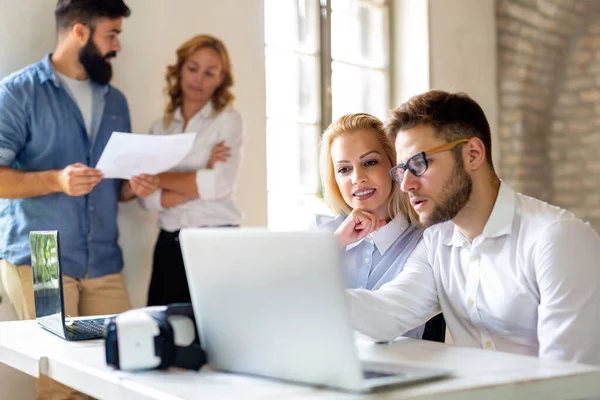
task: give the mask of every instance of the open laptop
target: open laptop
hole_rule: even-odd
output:
[[[29,236],[31,251],[31,260],[36,318],[39,325],[51,332],[67,340],[82,340],[103,338],[104,334],[104,318],[94,317],[65,317],[63,285],[60,264],[59,240],[57,231],[31,231]]]
[[[334,234],[327,232],[274,232],[259,228],[237,229],[184,229],[179,236],[198,329],[211,367],[221,370],[256,375],[309,384],[363,392],[387,386],[406,384],[448,375],[447,371],[392,364],[367,365],[359,361],[345,297],[343,274],[339,261],[339,251]]]

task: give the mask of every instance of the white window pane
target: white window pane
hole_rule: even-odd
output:
[[[331,214],[331,210],[324,204],[323,200],[314,195],[300,194],[289,192],[268,192],[268,225],[270,230],[305,230],[310,228],[316,214]]]
[[[381,6],[385,6],[387,0],[331,0],[331,7],[333,11],[344,10],[349,10],[354,4],[358,3],[376,5]]]
[[[298,193],[318,193],[318,148],[319,132],[316,126],[299,124],[283,121],[267,119],[267,185],[269,191],[292,191]]]
[[[381,71],[362,68],[352,66],[338,62],[332,62],[332,118],[334,121],[341,116],[348,113],[365,112],[369,113],[383,120],[387,117],[389,106],[389,80],[386,74]]]
[[[318,50],[318,34],[319,30],[318,21],[319,16],[318,3],[313,0],[265,0],[265,41],[267,45],[278,46],[310,53],[316,53]]]
[[[385,8],[373,6],[358,2],[351,2],[351,5],[344,9],[332,11],[331,20],[332,31],[331,36],[332,59],[375,68],[387,68],[386,34],[387,24],[385,18]]]
[[[303,55],[273,48],[267,46],[266,51],[267,117],[274,117],[283,118],[310,123],[316,123],[319,119],[318,61],[316,57]]]
[[[349,11],[354,1],[352,0],[331,0],[331,7],[332,11]]]

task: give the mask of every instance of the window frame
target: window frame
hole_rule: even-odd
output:
[[[268,44],[265,37],[265,53],[268,47],[277,48],[297,54],[314,56],[318,65],[316,72],[316,82],[311,82],[320,92],[316,97],[318,102],[315,121],[304,121],[298,116],[294,118],[281,118],[267,115],[267,122],[288,121],[296,126],[309,125],[316,128],[316,138],[317,148],[314,149],[317,162],[319,162],[319,151],[318,144],[324,131],[333,121],[333,89],[332,82],[333,70],[332,65],[336,62],[360,68],[364,70],[373,70],[383,72],[387,86],[386,112],[391,108],[394,91],[393,63],[394,59],[393,49],[392,30],[393,0],[351,0],[354,2],[380,8],[383,13],[383,37],[384,67],[380,68],[334,59],[332,49],[332,0],[306,0],[306,4],[315,7],[317,25],[314,34],[318,36],[314,43],[316,47],[313,55],[291,46]],[[310,184],[306,186],[292,184],[291,188],[283,187],[273,190],[273,183],[268,184],[268,193],[269,203],[268,207],[269,225],[285,225],[280,222],[271,221],[271,215],[281,214],[280,207],[273,207],[279,211],[271,211],[271,199],[273,198],[280,202],[282,198],[294,199],[298,207],[303,207],[307,204],[321,212],[327,212],[327,208],[323,202],[322,184],[317,167],[314,179],[315,185]],[[317,190],[312,192],[312,186]],[[267,96],[270,91],[267,87]],[[368,110],[356,110],[359,112]],[[267,153],[269,146],[267,142]]]

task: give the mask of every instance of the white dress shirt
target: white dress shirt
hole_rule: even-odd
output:
[[[188,121],[184,132],[183,127],[183,120],[180,107],[175,111],[173,121],[165,128],[162,118],[155,122],[150,130],[150,134],[172,134],[186,132],[195,132],[197,136],[191,150],[183,160],[169,172],[183,172],[196,171],[196,181],[199,198],[171,208],[163,208],[160,201],[162,190],[160,189],[148,197],[140,200],[143,208],[159,211],[159,228],[172,232],[185,227],[193,227],[238,225],[243,217],[236,200],[236,181],[242,158],[243,133],[241,115],[231,107],[227,107],[216,115],[210,102]],[[212,147],[222,140],[231,148],[231,156],[226,162],[217,162],[212,169],[205,168],[210,159]]]
[[[600,365],[600,238],[592,228],[565,210],[515,192],[502,182],[495,205],[481,235],[470,243],[450,221],[436,225],[426,230],[422,241],[408,260],[399,276],[375,292],[357,289],[348,291],[353,323],[357,330],[378,340],[390,340],[423,323],[441,310],[456,344],[547,358]]]

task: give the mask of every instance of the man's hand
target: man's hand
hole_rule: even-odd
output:
[[[130,179],[129,182],[131,189],[134,195],[141,198],[145,198],[147,197],[156,191],[159,185],[159,177],[156,175],[140,174],[142,175],[135,176]]]
[[[104,177],[101,171],[87,166],[81,163],[74,163],[57,172],[57,182],[60,188],[60,190],[70,196],[81,196],[90,193],[92,190]]]
[[[226,145],[224,141],[221,141],[214,146],[211,151],[211,155],[209,161],[207,165],[207,169],[213,169],[214,165],[218,162],[226,162],[231,155],[230,151],[232,151],[230,147]]]
[[[386,221],[380,219],[376,214],[358,209],[354,209],[350,214],[338,228],[335,232],[339,242],[340,248],[344,248],[348,245],[360,240],[372,232],[377,230],[386,224]]]

